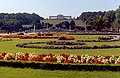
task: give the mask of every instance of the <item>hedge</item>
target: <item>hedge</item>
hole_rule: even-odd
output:
[[[21,43],[16,45],[16,47],[20,47],[20,48],[35,48],[35,49],[72,49],[73,50],[73,49],[109,49],[109,48],[120,48],[120,45],[112,45],[112,46],[111,45],[106,45],[104,44],[104,45],[100,45],[101,46],[93,45],[93,46],[76,46],[75,44],[74,46],[67,46],[67,45],[63,45],[63,46],[51,46],[51,45],[50,46],[35,46],[35,45],[28,45],[28,44],[34,44],[34,43]],[[35,44],[36,44],[36,43]]]
[[[120,33],[118,32],[76,32],[78,33],[74,32],[70,32],[70,33],[67,34],[70,35],[120,35]]]
[[[83,64],[77,65],[79,64],[75,65],[77,64],[62,64],[48,63],[33,62],[16,61],[0,61],[0,66],[6,67],[21,68],[29,68],[38,69],[53,70],[74,70],[83,71],[81,70],[88,71],[120,71],[120,65],[115,65],[113,64],[114,65],[110,65],[104,64],[106,65],[96,64],[98,65],[90,64]]]

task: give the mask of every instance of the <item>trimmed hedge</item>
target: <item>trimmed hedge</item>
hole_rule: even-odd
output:
[[[114,42],[112,41],[116,42],[113,40],[77,40],[77,42]]]
[[[58,40],[73,40],[76,39],[72,36],[60,36],[59,35]]]
[[[42,46],[28,45],[29,44],[42,44],[42,42],[33,42],[35,43],[29,42],[31,43],[25,43],[17,44],[16,47],[25,48],[30,48],[43,49],[103,49],[116,48],[120,48],[120,45],[116,45],[110,46],[112,45],[104,45],[106,44],[99,46],[95,45],[91,46],[76,46],[78,45],[70,46],[65,45],[63,46]],[[48,44],[45,42],[43,42],[43,44]]]
[[[70,35],[120,35],[120,33],[118,32],[76,32],[78,33],[74,32],[70,32],[70,33],[67,34]]]
[[[66,41],[68,42],[64,41],[50,41],[46,42],[46,44],[51,45],[85,45],[85,42],[70,42]]]
[[[91,71],[120,71],[120,65],[113,65],[115,64],[111,65],[106,65],[108,64],[103,65],[99,64],[95,65],[91,64],[82,64],[78,65],[74,64],[62,64],[48,63],[33,62],[29,62],[19,61],[20,62],[12,61],[0,61],[0,66],[4,66],[5,68],[5,66],[9,67],[18,68],[29,68],[38,69],[53,70],[77,70],[82,71],[80,70]]]

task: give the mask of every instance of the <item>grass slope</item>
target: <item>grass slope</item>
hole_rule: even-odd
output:
[[[67,21],[68,21],[70,24],[71,20],[41,20],[41,22],[53,24],[54,25]],[[83,21],[79,20],[74,20],[74,21],[77,27],[78,26],[87,26]]]

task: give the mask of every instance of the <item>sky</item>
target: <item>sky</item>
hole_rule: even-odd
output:
[[[98,11],[102,11],[115,10],[119,7],[120,3],[120,0],[0,0],[0,13],[18,13],[18,12],[22,13],[26,12],[27,13],[34,13],[38,14],[43,17],[46,18],[48,18],[50,16],[55,16],[59,14],[62,14],[66,16],[70,16],[74,17],[81,16],[79,15],[83,12],[85,12],[92,11],[90,12]]]

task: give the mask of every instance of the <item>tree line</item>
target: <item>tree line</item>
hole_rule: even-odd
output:
[[[114,11],[115,10],[107,11],[101,12],[103,11],[95,12],[84,12],[76,19],[79,19],[83,21],[88,25],[96,26],[95,27],[97,31],[103,31],[101,30],[106,29],[110,30],[111,29],[113,31],[119,31],[120,27],[120,5],[118,9]]]
[[[13,13],[9,14],[10,13],[0,13],[0,30],[4,30],[8,32],[18,31],[23,29],[22,25],[26,25],[33,24],[38,20],[44,19],[44,18],[39,16],[38,14],[32,13],[33,14],[25,13],[15,13],[17,14]]]
[[[63,22],[59,24],[57,24],[54,26],[51,24],[42,22],[39,20],[45,19],[37,14],[33,13],[32,14],[26,13],[10,13],[12,14],[6,13],[0,13],[0,30],[5,30],[6,32],[21,31],[19,30],[23,31],[27,29],[33,29],[33,26],[28,28],[23,28],[22,25],[35,25],[36,27],[36,29],[41,29],[53,27],[54,29],[54,27],[58,28],[73,29],[73,30],[77,29],[81,30],[85,30],[85,28],[84,27],[76,26],[74,21],[71,20],[70,24],[68,21]],[[84,12],[75,20],[79,19],[86,23],[87,25],[91,25],[92,26],[98,31],[109,30],[115,31],[119,31],[120,27],[120,7],[119,5],[118,9],[109,11],[106,11],[102,12],[103,11],[95,12]],[[88,27],[88,29],[92,29],[94,28]]]

